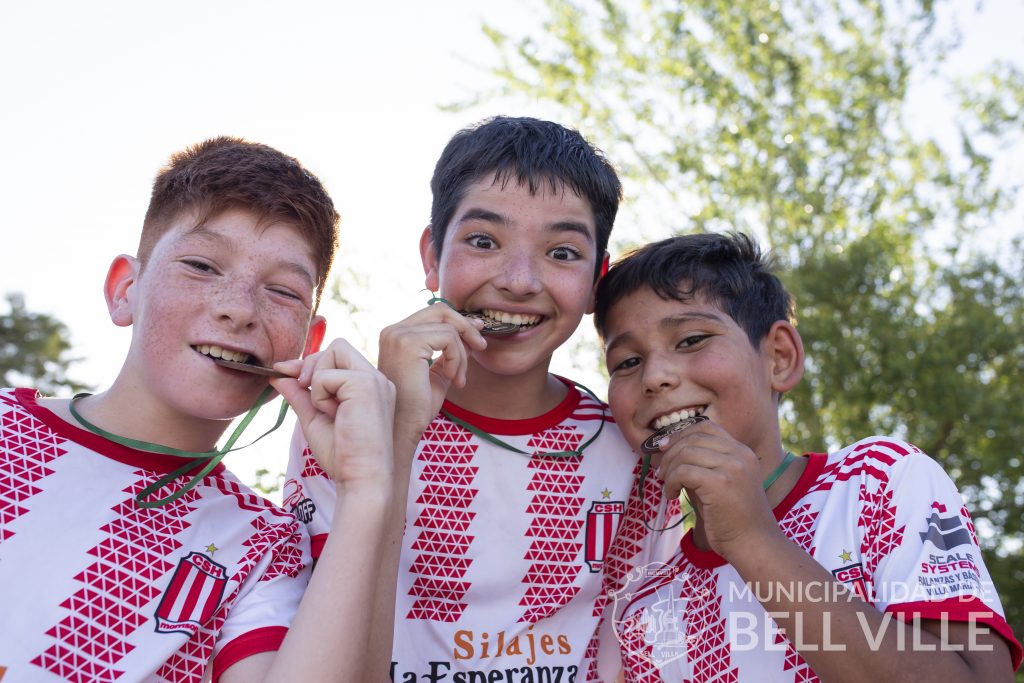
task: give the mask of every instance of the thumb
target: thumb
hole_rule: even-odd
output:
[[[275,378],[270,380],[270,384],[276,389],[294,411],[301,425],[305,429],[319,412],[313,404],[311,399],[310,392],[295,379],[289,378]]]

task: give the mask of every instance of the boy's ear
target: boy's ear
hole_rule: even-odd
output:
[[[138,278],[140,267],[139,261],[134,257],[122,254],[118,256],[112,261],[105,279],[104,292],[109,314],[115,325],[125,327],[130,326],[133,322],[132,296],[134,292],[132,288]]]
[[[769,357],[772,389],[781,394],[792,390],[802,378],[804,371],[804,350],[801,337],[795,327],[787,321],[776,321],[769,331],[764,341]]]
[[[326,320],[324,316],[318,315],[314,315],[311,320],[302,357],[318,352],[325,337],[326,329]]]
[[[425,275],[425,286],[430,292],[435,292],[439,291],[438,258],[433,245],[431,225],[428,225],[423,231],[420,240],[420,253]]]

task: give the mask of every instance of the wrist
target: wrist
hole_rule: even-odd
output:
[[[731,539],[721,542],[717,551],[719,555],[742,574],[741,567],[745,565],[755,567],[767,561],[770,556],[785,545],[789,545],[789,540],[778,526],[774,523],[769,527],[751,529]]]

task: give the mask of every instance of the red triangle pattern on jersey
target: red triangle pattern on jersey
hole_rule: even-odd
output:
[[[458,486],[448,486],[439,484],[431,487],[429,491],[424,491],[417,500],[419,504],[431,507],[440,507],[462,509],[469,507],[477,491]]]
[[[187,526],[185,519],[198,495],[193,489],[176,501],[141,517],[140,522],[162,520],[144,526],[144,534],[120,524],[109,524],[101,530],[110,535],[88,553],[97,559],[74,578],[83,586],[62,604],[70,613],[46,633],[57,641],[31,662],[69,681],[112,681],[122,674],[115,666],[134,647],[126,642],[130,635],[146,618],[111,621],[108,614],[115,610],[138,614],[160,594],[153,581],[132,571],[141,563],[153,567],[161,577],[173,568],[166,551],[179,545],[172,535],[174,530]],[[124,490],[128,497],[112,508],[116,517],[135,517],[135,494],[156,479],[154,474],[138,471],[139,481]],[[97,653],[92,643],[122,643],[120,647],[106,647]],[[139,562],[126,562],[129,557],[138,558]]]
[[[777,625],[772,621],[774,637],[774,642],[776,646],[786,648],[783,671],[792,671],[794,683],[820,683],[820,680],[802,657],[797,651],[791,642],[786,639]]]
[[[570,541],[552,540],[542,541],[538,540],[534,545],[533,543],[524,558],[528,560],[545,560],[562,563],[572,563],[576,558],[579,548],[579,544]]]
[[[52,474],[53,470],[48,466],[55,460],[66,453],[59,439],[41,422],[16,407],[14,411],[0,415],[0,543],[14,536],[11,523],[27,512],[27,508],[20,504],[42,490],[35,483]]]
[[[465,596],[472,583],[464,580],[471,562],[467,555],[473,540],[468,528],[476,514],[469,509],[478,491],[473,485],[478,468],[471,464],[477,448],[469,432],[445,419],[439,418],[434,420],[423,435],[417,461],[424,463],[417,477],[423,490],[415,502],[421,508],[412,526],[420,530],[411,547],[419,552],[412,561],[409,571],[415,575],[409,594],[414,599],[406,618],[448,622],[456,621],[466,608]]]
[[[320,466],[318,462],[307,445],[303,451],[301,457],[302,468],[301,469],[301,477],[306,478],[313,478],[317,477],[326,478],[330,478]]]
[[[624,516],[620,522],[618,531],[606,556],[604,565],[605,573],[604,581],[605,593],[618,590],[643,549],[643,541],[649,532],[645,526],[644,521],[654,519],[662,494],[662,484],[651,472],[645,479],[642,493],[638,490],[638,486],[632,485]],[[641,465],[639,460],[633,472],[633,480],[638,481]],[[678,510],[678,502],[673,509]]]
[[[425,529],[412,544],[410,548],[430,553],[451,553],[463,555],[467,552],[474,537],[469,535],[442,532]]]
[[[653,642],[647,642],[647,626],[645,610],[638,610],[616,625],[617,632],[620,639],[620,651],[625,673],[625,680],[629,683],[662,683],[662,678],[653,661]]]
[[[600,677],[597,665],[597,660],[599,649],[599,636],[600,626],[589,642],[585,651],[583,661],[587,665],[586,674],[586,679],[587,683],[600,683],[602,679]]]
[[[860,551],[864,566],[865,580],[868,585],[868,595],[874,594],[869,580],[882,560],[898,547],[903,538],[905,526],[896,527],[896,506],[892,501],[892,490],[882,485],[873,494],[862,483],[860,491],[861,511],[858,521],[858,527],[864,530]]]
[[[543,494],[536,494],[527,509],[528,514],[543,515],[552,515],[559,514],[567,505],[573,509],[579,509],[583,504],[585,498],[579,497],[574,497],[558,496]]]
[[[410,595],[452,602],[456,602],[464,596],[471,583],[464,581],[457,581],[442,579],[428,579],[421,577],[417,577],[409,591]]]
[[[721,612],[721,597],[718,593],[717,574],[712,571],[694,568],[687,578],[688,594],[686,635],[688,640],[693,646],[689,649],[688,654],[695,682],[710,681],[736,683],[738,679],[738,672],[731,664],[731,648],[726,636],[725,622]]]
[[[526,535],[531,541],[524,558],[532,560],[522,581],[527,586],[519,604],[526,609],[518,621],[526,623],[534,623],[552,614],[574,597],[581,590],[574,584],[581,570],[579,555],[583,545],[581,535],[585,516],[584,499],[580,494],[584,478],[578,471],[583,457],[537,457],[537,453],[574,451],[583,440],[582,432],[573,427],[561,425],[532,436],[527,447],[535,454],[527,466],[534,471],[526,490],[535,492],[525,509],[530,521]],[[565,562],[565,552],[545,557],[544,551],[552,540],[560,541],[572,548],[571,561]]]
[[[812,548],[814,525],[821,511],[813,511],[809,503],[790,509],[779,523],[784,534],[813,556]]]
[[[975,526],[967,507],[964,504],[959,511],[960,516],[965,520],[967,528],[974,544],[979,545],[978,539],[975,530]]]

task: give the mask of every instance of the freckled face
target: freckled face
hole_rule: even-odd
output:
[[[778,439],[776,396],[771,385],[770,361],[761,350],[753,347],[744,331],[726,314],[700,296],[688,303],[662,299],[648,288],[643,288],[619,300],[609,312],[606,334],[606,362],[610,377],[608,393],[611,410],[626,439],[635,450],[654,430],[652,424],[658,417],[685,409],[696,409],[723,427],[736,439],[758,453],[769,452]]]
[[[487,350],[473,354],[473,362],[493,373],[503,375],[524,375],[532,371],[546,373],[551,354],[573,334],[583,316],[591,310],[596,258],[596,227],[590,203],[563,185],[554,192],[546,183],[533,195],[527,186],[511,182],[504,186],[488,177],[469,186],[446,232],[441,258],[437,259],[428,242],[423,249],[427,288],[437,291],[461,311],[490,311],[519,316],[532,324],[521,332],[507,337],[489,337]]]
[[[157,242],[145,264],[135,267],[135,277],[126,290],[126,304],[133,330],[126,368],[138,388],[165,406],[182,414],[210,419],[229,419],[247,410],[266,385],[266,379],[221,368],[199,350],[211,345],[252,356],[253,361],[264,365],[301,356],[311,326],[317,267],[309,245],[292,226],[278,222],[260,226],[255,215],[243,210],[229,210],[195,228],[193,216],[185,215]]]

